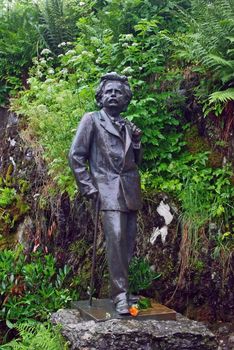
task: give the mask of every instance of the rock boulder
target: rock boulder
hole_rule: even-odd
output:
[[[127,320],[119,320],[115,319],[109,320],[103,322],[87,321],[82,320],[78,311],[73,309],[64,309],[52,314],[52,323],[62,325],[61,331],[63,335],[69,342],[71,350],[126,350],[194,350],[214,350],[218,348],[215,336],[202,323],[190,320],[178,314],[177,321],[158,321],[152,320],[138,321],[137,319]]]

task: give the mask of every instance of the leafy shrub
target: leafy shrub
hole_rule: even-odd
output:
[[[145,290],[150,287],[153,281],[161,276],[161,274],[157,273],[151,269],[149,263],[146,259],[134,257],[131,262],[129,268],[129,291],[132,293],[137,293],[140,291]]]
[[[33,253],[29,262],[21,247],[20,246],[16,251],[10,250],[2,250],[0,257],[0,317],[9,323],[14,321],[21,320],[21,322],[26,319],[33,318],[40,320],[46,320],[50,313],[68,304],[76,292],[72,291],[65,287],[65,284],[69,269],[66,265],[64,267],[57,270],[55,264],[55,260],[52,255],[48,254],[44,255],[39,252]]]

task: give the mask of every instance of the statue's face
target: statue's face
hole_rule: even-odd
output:
[[[108,81],[104,86],[101,101],[103,108],[112,109],[118,110],[120,112],[126,109],[127,101],[127,97],[122,83],[118,81]]]

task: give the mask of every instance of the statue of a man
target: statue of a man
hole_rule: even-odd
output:
[[[111,294],[116,310],[120,314],[128,314],[128,273],[129,263],[133,254],[137,229],[137,212],[141,207],[140,179],[137,166],[141,157],[141,130],[121,117],[120,113],[126,110],[132,96],[127,77],[112,72],[103,76],[96,93],[96,99],[101,111],[84,114],[79,124],[69,155],[70,165],[73,171],[81,193],[87,197],[96,200],[98,195],[100,200],[100,207],[104,232],[106,241],[107,258],[110,277]]]

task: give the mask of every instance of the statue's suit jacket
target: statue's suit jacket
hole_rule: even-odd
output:
[[[125,135],[124,139],[103,110],[99,112],[93,112],[85,114],[80,122],[70,150],[69,157],[70,165],[73,171],[82,195],[89,195],[98,191],[100,195],[101,205],[101,210],[118,210],[122,211],[131,210],[137,210],[141,208],[140,178],[137,165],[140,159],[141,149],[134,149],[134,145],[132,142],[132,134],[130,126],[125,124]],[[86,165],[88,160],[89,168]]]

